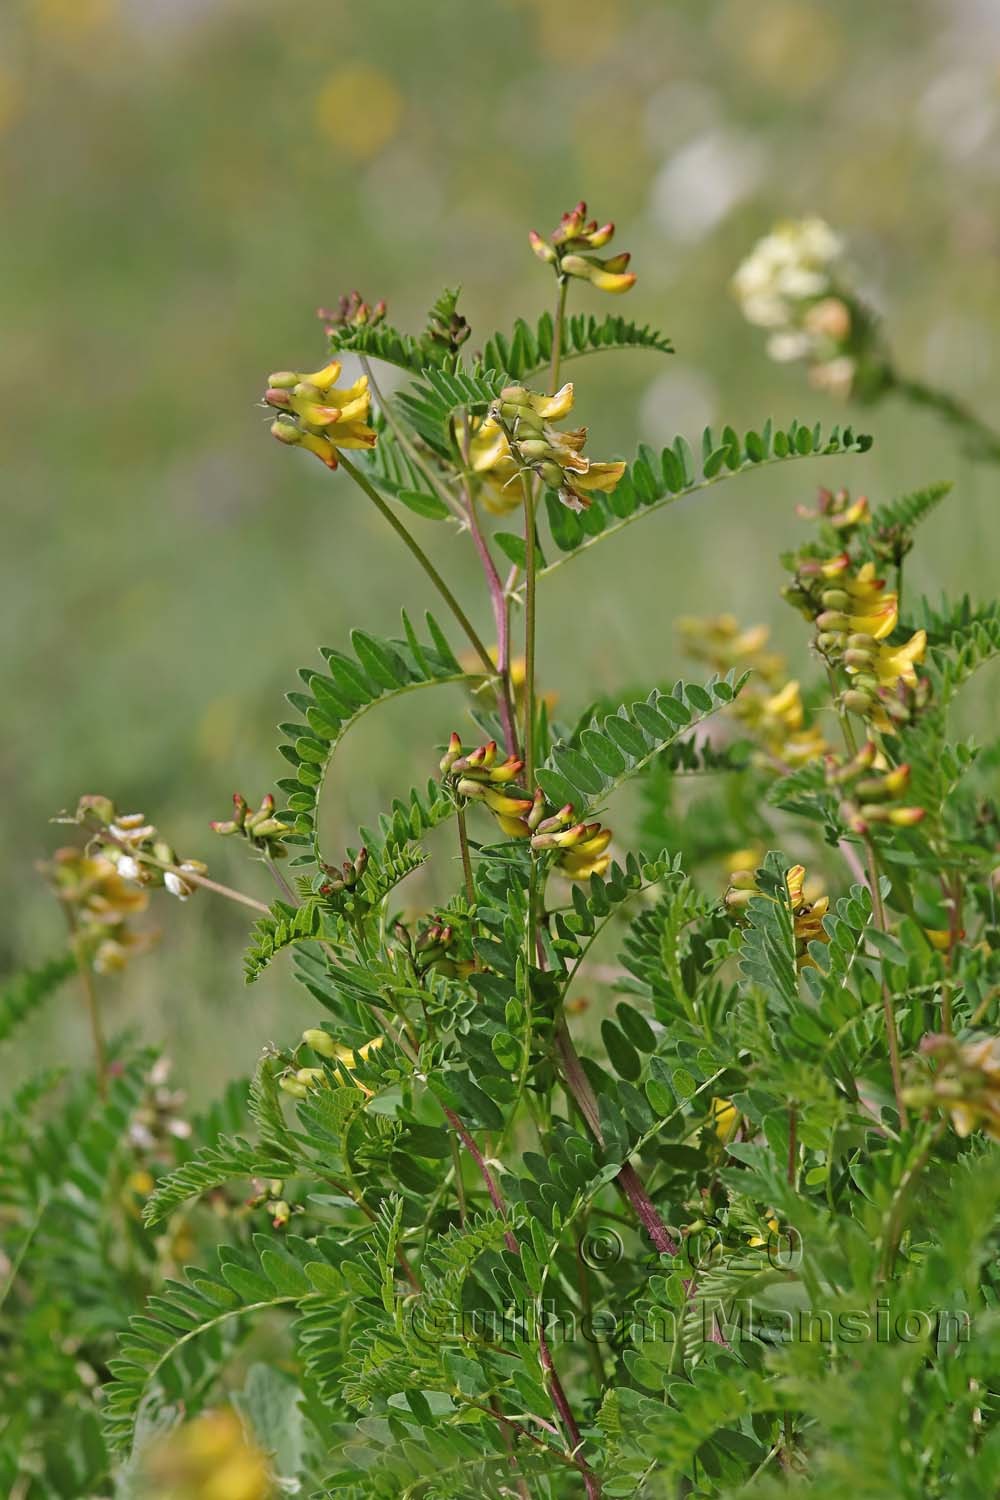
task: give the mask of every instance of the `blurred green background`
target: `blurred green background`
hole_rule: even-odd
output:
[[[952,388],[991,421],[1000,406],[1000,14],[992,0],[837,0],[370,0],[364,7],[339,0],[7,0],[0,15],[0,382],[3,388],[3,872],[0,971],[57,949],[63,930],[33,864],[62,840],[48,817],[97,790],[153,818],[183,854],[208,858],[213,873],[270,898],[265,873],[208,833],[236,787],[257,799],[282,772],[274,728],[299,668],[357,624],[391,634],[402,602],[416,611],[433,601],[382,523],[345,479],[270,441],[258,399],[267,370],[320,364],[324,345],[313,310],[353,287],[389,301],[392,321],[416,327],[441,286],[461,281],[474,339],[548,305],[551,284],[525,243],[581,195],[620,226],[615,246],[632,250],[640,282],[621,302],[574,286],[575,309],[622,312],[665,329],[678,354],[613,355],[576,370],[579,412],[601,457],[699,432],[706,421],[844,420],[844,410],[807,389],[801,369],[771,364],[726,291],[735,263],[777,216],[819,212],[849,235],[854,263],[904,369]],[[793,507],[820,482],[845,483],[878,499],[947,476],[958,493],[930,522],[909,570],[910,588],[980,593],[997,585],[996,472],[970,466],[946,431],[889,404],[850,418],[878,439],[870,456],[758,474],[671,509],[558,574],[540,602],[544,679],[571,711],[599,689],[671,676],[681,665],[670,622],[677,613],[727,610],[772,624],[797,661],[806,659],[800,623],[779,601],[777,551],[796,535]],[[185,907],[158,899],[161,948],[104,989],[110,1020],[165,1040],[198,1098],[250,1065],[264,1039],[293,1035],[307,1010],[281,963],[249,991],[239,972],[245,922],[239,911],[202,895]],[[373,716],[347,741],[323,812],[332,846],[434,768],[434,746],[460,718],[461,704],[428,694]],[[75,993],[67,989],[9,1067],[84,1057],[87,1037]],[[413,526],[487,626],[468,540],[416,519]]]

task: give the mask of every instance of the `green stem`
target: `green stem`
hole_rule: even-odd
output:
[[[453,593],[434,565],[409,531],[362,473],[344,454],[340,453],[339,458],[340,464],[378,509],[422,568],[442,597],[468,638],[491,678],[495,675],[496,669],[487,649]]]
[[[529,795],[535,790],[535,722],[536,714],[535,691],[536,605],[537,565],[535,529],[535,500],[533,488],[526,474],[522,473],[521,478],[525,512],[525,542],[526,562],[525,585],[525,693],[524,710],[525,784]]]
[[[64,910],[71,937],[71,946],[75,958],[81,986],[83,992],[93,1047],[98,1093],[102,1100],[107,1098],[107,1056],[98,998],[91,968],[81,949],[79,929],[75,911],[69,904],[64,904]]]
[[[475,906],[475,890],[466,823],[464,806],[458,806],[456,816],[466,893],[470,907]]]
[[[886,981],[882,978],[882,1002],[895,1100],[901,1127],[904,1131],[908,1128],[908,1115],[903,1098],[903,1083],[900,1050],[893,1003]],[[875,923],[882,932],[888,932],[886,914],[881,891],[877,853],[870,834],[861,836],[868,867],[868,882],[871,894]],[[838,709],[846,747],[852,760],[857,754],[858,744],[846,710]],[[838,696],[838,686],[833,668],[828,666],[828,676],[835,703]]]
[[[562,352],[563,333],[568,285],[568,276],[560,275],[558,279],[558,289],[554,321],[553,345],[550,372],[550,394],[554,394],[559,386]]]
[[[966,405],[948,393],[920,381],[898,376],[892,373],[890,389],[913,405],[932,411],[965,437],[970,456],[977,461],[1000,464],[1000,435],[986,424]]]

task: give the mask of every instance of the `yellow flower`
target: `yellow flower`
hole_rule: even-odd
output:
[[[573,209],[562,215],[560,225],[547,240],[533,229],[528,237],[535,256],[554,267],[558,276],[564,280],[568,276],[586,280],[598,290],[619,294],[630,290],[636,280],[636,274],[627,271],[630,255],[626,251],[604,258],[588,253],[604,247],[614,235],[614,223],[599,225],[596,219],[586,220],[586,202],[580,201]]]
[[[520,485],[515,482],[519,467],[511,454],[506,436],[496,421],[489,416],[475,420],[469,442],[469,461],[473,472],[481,477],[483,484],[479,493],[486,507],[494,514],[505,514],[518,508],[522,503],[523,497]]]
[[[768,684],[776,685],[783,678],[786,668],[785,658],[779,653],[766,650],[770,637],[770,628],[763,624],[742,628],[734,615],[722,614],[711,617],[682,617],[676,622],[684,647],[690,655],[707,663],[722,674],[734,668],[751,669]]]
[[[1000,1142],[1000,1036],[983,1036],[961,1043],[951,1035],[938,1034],[926,1037],[921,1044],[921,1053],[934,1059],[935,1071],[930,1077],[907,1088],[903,1093],[906,1102],[921,1109],[935,1103],[949,1115],[957,1135],[964,1139],[979,1127],[992,1139]]]
[[[713,1133],[724,1143],[728,1142],[734,1134],[738,1126],[740,1118],[739,1112],[731,1100],[713,1097],[711,1101],[708,1124]]]
[[[270,374],[264,401],[283,414],[271,427],[272,434],[282,442],[303,447],[317,456],[331,469],[337,469],[339,449],[366,449],[375,446],[377,435],[368,424],[370,401],[367,377],[363,375],[349,387],[339,390],[335,384],[341,373],[341,362],[334,361],[309,375],[283,371]]]
[[[909,687],[915,687],[917,682],[916,664],[922,662],[926,653],[927,637],[925,629],[918,629],[906,644],[893,648],[881,646],[874,664],[879,684],[886,687],[895,687],[900,681]]]
[[[404,101],[393,80],[381,70],[362,63],[353,63],[337,68],[328,78],[316,99],[316,120],[320,131],[334,147],[336,155],[365,160],[375,156],[397,135],[402,118]]]
[[[806,874],[803,865],[795,865],[788,870],[786,880],[793,920],[797,968],[816,967],[815,960],[808,954],[808,947],[811,942],[829,943],[830,939],[823,925],[823,919],[829,908],[829,897],[820,894],[810,901],[805,888]]]
[[[586,880],[592,875],[604,876],[611,863],[611,855],[607,852],[612,836],[611,830],[595,822],[588,824],[580,824],[557,831],[547,831],[545,822],[532,839],[532,847],[536,849],[554,847],[561,850],[556,865],[569,880]]]
[[[267,1460],[263,1452],[248,1440],[238,1417],[229,1409],[204,1414],[173,1430],[153,1444],[143,1462],[144,1482],[142,1493],[149,1500],[270,1500],[275,1493]]]
[[[588,492],[611,492],[625,473],[625,462],[593,462],[582,453],[587,434],[587,429],[557,430],[550,423],[569,413],[573,404],[573,386],[569,382],[551,397],[540,396],[516,385],[503,388],[489,415],[502,428],[510,443],[512,456],[522,470],[532,470],[549,489],[556,491],[561,502],[574,511],[585,510],[591,503]]]

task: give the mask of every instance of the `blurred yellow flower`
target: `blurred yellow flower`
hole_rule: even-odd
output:
[[[32,8],[39,30],[56,38],[75,38],[104,26],[111,21],[117,10],[117,0],[32,0]]]
[[[392,79],[379,69],[365,63],[350,63],[342,66],[329,75],[316,98],[316,120],[319,131],[338,151],[358,160],[367,160],[377,155],[398,133],[403,113],[404,99]]]
[[[270,1500],[275,1493],[265,1455],[248,1441],[238,1417],[231,1410],[206,1413],[172,1431],[154,1444],[144,1464],[146,1500]]]

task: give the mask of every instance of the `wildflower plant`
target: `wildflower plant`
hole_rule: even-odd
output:
[[[530,248],[555,274],[554,314],[480,339],[446,291],[417,335],[354,293],[323,317],[330,357],[314,374],[280,371],[262,383],[277,440],[320,459],[349,499],[375,506],[437,597],[437,610],[390,638],[360,630],[301,672],[280,748],[286,770],[255,809],[240,793],[214,833],[241,843],[267,900],[220,884],[200,859],[181,858],[151,823],[88,795],[72,818],[79,842],[47,871],[70,920],[71,952],[16,984],[0,1013],[9,1030],[75,970],[94,1018],[133,919],[157,892],[230,899],[254,910],[245,977],[280,963],[315,1003],[309,1026],[266,1043],[254,1078],[192,1122],[149,1056],[95,1028],[95,1071],[40,1133],[26,1123],[48,1084],[29,1085],[0,1121],[11,1247],[0,1298],[18,1350],[39,1337],[38,1309],[51,1303],[55,1348],[72,1350],[53,1373],[18,1355],[7,1385],[28,1413],[0,1433],[0,1474],[20,1497],[109,1493],[195,1500],[260,1500],[283,1493],[351,1497],[865,1495],[870,1497],[991,1494],[998,1489],[998,983],[996,749],[951,737],[951,701],[1000,646],[997,607],[904,602],[902,567],[920,521],[948,492],[939,484],[882,504],[825,489],[790,522],[786,599],[799,613],[812,667],[794,678],[767,633],[724,614],[680,622],[681,644],[700,669],[573,715],[589,685],[552,679],[536,655],[537,594],[554,572],[681,497],[766,465],[864,453],[869,437],[806,423],[704,433],[697,458],[683,437],[627,461],[586,452],[586,360],[613,351],[671,352],[659,331],[575,307],[575,296],[630,292],[637,279],[581,202]],[[460,683],[467,707],[413,754],[413,782],[342,851],[327,848],[318,811],[338,779],[337,749],[358,718],[397,695]],[[829,339],[835,245],[814,228],[742,279],[759,323]],[[483,601],[469,613],[412,529],[411,514],[458,532]],[[421,877],[431,842],[454,883],[434,901]],[[625,783],[639,787],[638,828],[622,826]],[[378,384],[383,363],[404,379],[390,400]],[[128,1224],[125,1262],[111,1228]]]

